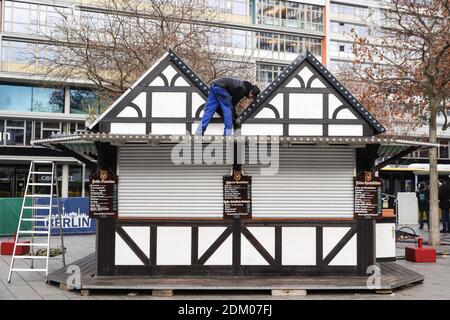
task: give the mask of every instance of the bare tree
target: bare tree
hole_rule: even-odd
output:
[[[237,76],[252,77],[251,66],[248,61],[250,54],[245,52],[238,60],[224,43],[224,30],[214,27],[215,12],[207,9],[203,0],[101,0],[95,3],[95,7],[80,7],[76,9],[60,11],[61,17],[51,32],[42,35],[46,40],[45,50],[51,53],[40,59],[46,62],[45,73],[52,77],[58,77],[62,80],[75,79],[85,79],[91,82],[99,93],[105,98],[114,99],[122,93],[161,56],[170,48],[176,52],[207,82],[217,77],[233,74]],[[228,61],[232,56],[233,62]]]
[[[449,107],[448,96],[450,92],[450,63],[449,4],[448,0],[391,0],[382,11],[381,21],[382,25],[378,26],[378,36],[382,36],[381,41],[355,35],[353,50],[356,58],[354,62],[353,74],[367,89],[362,95],[365,101],[370,103],[378,114],[388,113],[397,120],[407,117],[415,124],[426,122],[429,126],[429,142],[437,143],[437,117],[440,112],[446,113]],[[438,191],[437,148],[431,148],[429,152],[430,172],[430,243],[435,246],[440,243],[438,209]]]

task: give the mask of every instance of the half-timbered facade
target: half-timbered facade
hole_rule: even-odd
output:
[[[118,219],[98,219],[97,266],[98,275],[232,275],[365,274],[369,265],[375,264],[375,220],[354,219],[353,177],[373,164],[378,145],[370,143],[371,137],[385,131],[380,123],[308,52],[294,60],[257,98],[251,106],[239,114],[234,137],[222,138],[223,124],[219,116],[209,127],[205,137],[192,136],[198,126],[209,87],[171,50],[165,55],[89,127],[97,138],[98,166],[111,168],[118,176]],[[223,176],[230,174],[235,168],[252,177],[252,219],[224,219]],[[256,141],[258,148],[263,145],[277,154],[277,169],[275,174],[261,174],[268,163],[257,158],[251,162],[252,152],[249,146]],[[222,144],[227,141],[245,147],[241,162],[235,154],[229,154]],[[200,146],[201,155],[214,154],[215,162],[196,156],[197,140],[204,142]],[[180,155],[178,148],[184,146],[183,161],[174,160],[174,155]],[[263,136],[272,143],[267,146],[257,136]]]

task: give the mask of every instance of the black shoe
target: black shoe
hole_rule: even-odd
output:
[[[446,230],[441,230],[440,233],[447,233]]]
[[[422,230],[423,228],[423,226],[421,226],[418,228]]]

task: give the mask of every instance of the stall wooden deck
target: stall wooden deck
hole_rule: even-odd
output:
[[[91,254],[71,264],[81,267],[81,281],[77,283],[68,282],[71,273],[67,273],[67,268],[61,268],[50,274],[46,278],[49,284],[56,285],[69,290],[80,290],[82,294],[87,294],[92,290],[174,290],[178,291],[187,290],[203,291],[212,290],[234,290],[241,291],[252,290],[268,291],[281,290],[289,294],[289,291],[322,291],[327,290],[372,291],[380,293],[388,293],[408,285],[424,282],[424,277],[420,274],[401,266],[394,262],[381,262],[377,264],[380,268],[381,280],[378,284],[367,285],[368,276],[280,276],[276,277],[256,276],[171,276],[157,277],[151,276],[102,277],[96,276],[96,263],[95,254]]]

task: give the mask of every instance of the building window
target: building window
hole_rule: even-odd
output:
[[[256,66],[256,81],[261,84],[266,85],[270,83],[283,71],[286,66],[286,65],[269,64],[263,63],[257,63]]]
[[[100,104],[98,96],[93,90],[81,88],[70,88],[70,112],[78,114],[89,114],[93,113],[98,114],[100,113]]]
[[[44,5],[39,4],[27,3],[15,1],[5,1],[4,7],[5,9],[3,25],[4,31],[9,32],[28,34],[35,34],[39,32],[47,33],[50,32],[61,18],[61,13],[66,13],[71,9]]]
[[[351,34],[353,31],[356,35],[361,36],[367,36],[369,33],[369,29],[367,26],[354,24],[350,23],[346,23],[331,21],[330,25],[332,33],[347,34]]]
[[[323,7],[315,5],[305,4],[296,2],[275,0],[259,0],[257,6],[257,15],[258,23],[261,24],[273,26],[279,26],[288,28],[309,30],[322,32],[324,23],[323,20],[324,16],[323,11]]]
[[[64,89],[37,87],[24,85],[8,84],[0,84],[0,110],[7,110],[23,112],[43,112],[62,113],[64,105]]]
[[[247,16],[251,15],[250,6],[251,6],[250,1],[246,0],[205,0],[206,8],[216,10],[217,12],[230,14],[242,16]]]
[[[12,145],[23,146],[25,145],[26,125],[26,121],[22,120],[5,120],[5,134],[9,134],[9,139],[4,141],[6,146],[7,145]]]
[[[365,19],[368,17],[368,8],[366,7],[362,7],[347,5],[335,3],[331,3],[330,7],[330,11],[335,15],[340,16],[350,16],[358,18]]]
[[[256,33],[256,41],[258,50],[262,50],[276,52],[288,52],[298,54],[302,53],[303,51],[308,50],[316,56],[321,56],[322,52],[322,39],[279,34],[267,33]]]

